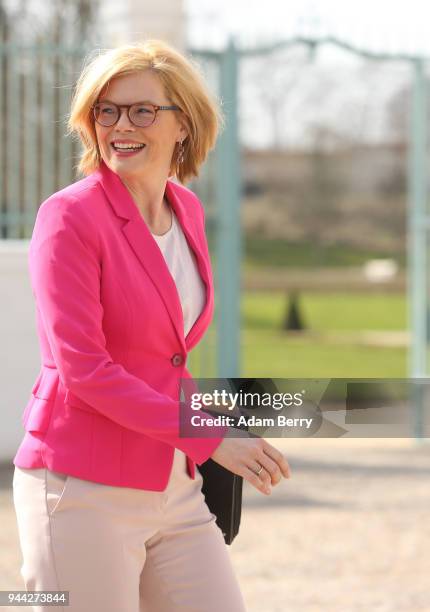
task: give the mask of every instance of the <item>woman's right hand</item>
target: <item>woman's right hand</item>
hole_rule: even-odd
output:
[[[262,438],[240,437],[227,438],[223,439],[210,458],[232,472],[241,476],[261,492],[267,494],[271,494],[271,486],[279,483],[284,475],[285,479],[291,477],[289,465],[286,459],[282,453]],[[260,464],[263,468],[258,476],[256,472],[260,469]]]

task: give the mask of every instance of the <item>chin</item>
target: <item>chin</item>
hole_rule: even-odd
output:
[[[126,175],[142,174],[143,167],[141,165],[140,167],[131,163],[130,164],[130,160],[125,159],[116,159],[110,159],[107,163],[111,169],[119,174]]]

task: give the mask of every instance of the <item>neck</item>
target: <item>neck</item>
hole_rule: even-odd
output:
[[[163,181],[154,181],[151,183],[147,181],[136,181],[127,177],[122,179],[125,186],[128,190],[133,198],[134,202],[148,226],[152,229],[163,231],[166,225],[169,227],[171,214],[170,211],[170,206],[167,200],[164,196],[167,179]]]

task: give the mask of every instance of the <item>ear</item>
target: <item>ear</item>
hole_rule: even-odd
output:
[[[177,113],[178,119],[180,125],[179,132],[179,140],[184,140],[188,135],[188,130],[187,128],[185,119],[181,111],[180,113]]]

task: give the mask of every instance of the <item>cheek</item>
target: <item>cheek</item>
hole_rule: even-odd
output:
[[[96,132],[97,140],[99,148],[104,148],[104,149],[108,148],[107,136],[107,132],[104,131],[103,128],[96,127]]]

